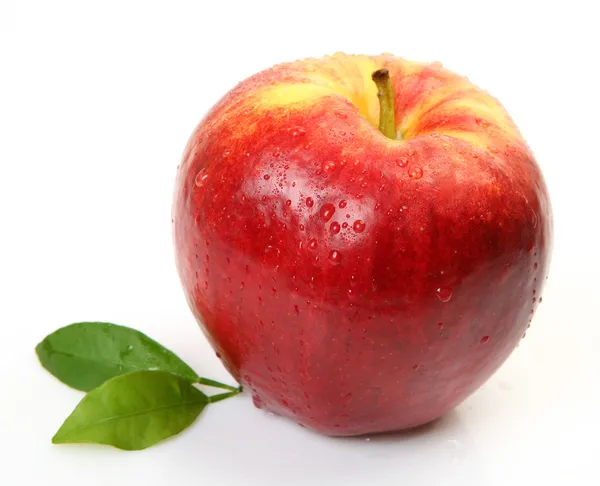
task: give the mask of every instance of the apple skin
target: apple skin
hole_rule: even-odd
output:
[[[425,424],[450,411],[485,382],[507,358],[524,335],[540,301],[552,249],[552,213],[545,182],[533,156],[510,117],[495,98],[438,64],[419,64],[388,55],[369,57],[338,54],[320,59],[308,59],[275,66],[240,83],[209,112],[191,136],[178,171],[173,209],[174,238],[178,270],[190,308],[228,371],[252,393],[255,405],[286,417],[323,434],[341,436],[393,431]],[[379,107],[371,72],[387,67],[394,85],[396,121],[401,140],[388,139],[377,130]]]

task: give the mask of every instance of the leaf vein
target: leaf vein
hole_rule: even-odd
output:
[[[157,412],[170,409],[183,408],[192,405],[206,405],[207,401],[204,399],[174,404],[164,405],[164,406],[148,409],[130,412],[124,414],[103,418],[103,419],[79,426],[75,426],[68,432],[73,432],[77,430],[83,430],[115,420],[126,419],[135,416],[147,414],[153,412]]]

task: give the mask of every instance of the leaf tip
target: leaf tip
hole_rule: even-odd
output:
[[[52,438],[51,440],[52,444],[61,444],[65,442],[63,438],[60,435],[60,430],[56,432],[56,433]]]
[[[60,427],[56,432],[50,441],[54,444],[60,444],[69,443],[70,441],[68,435],[69,437],[69,431],[65,430],[65,426],[68,419],[60,426]]]

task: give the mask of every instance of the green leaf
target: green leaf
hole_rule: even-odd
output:
[[[83,391],[93,390],[109,379],[129,372],[141,370],[158,370],[171,372],[193,382],[199,382],[199,376],[175,354],[141,332],[130,328],[109,323],[91,322],[83,322],[69,325],[58,330],[46,337],[36,348],[36,352],[42,365],[52,374],[67,385]]]
[[[109,445],[126,450],[139,450],[144,449],[187,428],[197,417],[209,402],[208,397],[182,377],[161,371],[136,371],[111,379],[85,396],[66,420],[52,439],[54,444],[69,443],[93,443]]]

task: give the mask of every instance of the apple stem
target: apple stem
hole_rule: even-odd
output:
[[[387,69],[383,68],[372,73],[372,79],[375,83],[378,89],[377,95],[379,100],[380,108],[379,130],[387,137],[391,139],[396,139],[395,113],[394,104],[394,94],[393,85]]]

